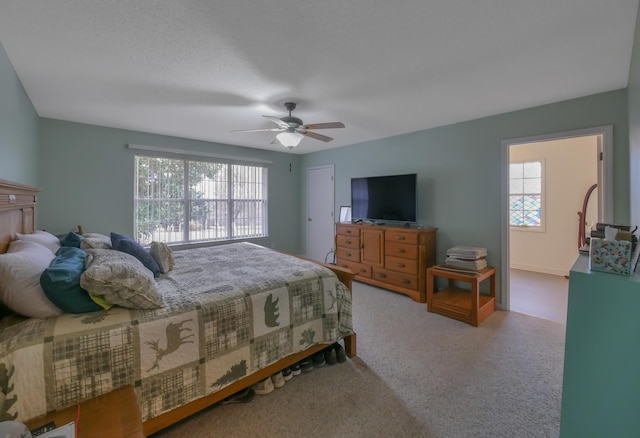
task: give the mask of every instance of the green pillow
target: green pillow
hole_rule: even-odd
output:
[[[60,242],[63,247],[74,247],[79,248],[81,243],[83,239],[83,236],[75,233],[74,232],[70,232],[60,239]]]
[[[67,247],[63,246],[56,252],[56,256],[42,274],[40,278],[40,284],[47,298],[62,310],[68,313],[81,313],[97,311],[103,308],[92,300],[88,293],[80,285],[80,278],[85,269],[85,264],[86,252],[76,247]]]

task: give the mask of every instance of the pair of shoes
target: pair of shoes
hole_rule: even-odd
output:
[[[279,372],[271,376],[272,381],[275,388],[280,388],[284,386],[285,385],[285,381],[282,370]]]
[[[300,368],[303,373],[307,373],[313,371],[314,367],[314,366],[310,358],[306,358],[299,362]]]
[[[343,348],[340,344],[336,342],[331,346],[334,348],[336,355],[336,359],[338,363],[342,363],[346,361],[346,354]]]
[[[297,376],[301,374],[301,366],[299,362],[294,364],[290,367],[291,372],[293,376]]]
[[[335,350],[333,344],[332,346],[325,348],[322,352],[324,356],[325,362],[329,365],[334,365],[338,362],[337,361]]]
[[[257,394],[261,395],[265,395],[270,393],[275,389],[274,384],[270,376],[264,380],[255,384],[253,387],[254,392]]]
[[[291,368],[289,367],[286,368],[282,370],[282,375],[285,381],[288,381],[292,379],[294,375]]]
[[[255,391],[251,388],[247,388],[234,394],[222,400],[219,404],[222,405],[240,403],[248,403],[253,399],[255,395]]]
[[[312,357],[312,361],[313,365],[315,368],[319,368],[325,365],[326,363],[324,355],[322,351],[321,351],[317,353],[315,353]]]

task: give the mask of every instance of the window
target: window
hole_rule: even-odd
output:
[[[543,184],[542,161],[511,163],[509,173],[509,218],[510,226],[523,228],[542,229],[542,218]]]
[[[145,244],[155,241],[179,243],[264,237],[268,235],[267,222],[267,168],[262,166],[200,161],[158,157],[135,156],[134,228],[138,241]]]

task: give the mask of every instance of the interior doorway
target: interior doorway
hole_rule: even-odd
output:
[[[502,242],[503,255],[501,269],[502,292],[498,305],[502,309],[517,311],[548,319],[566,321],[566,301],[568,294],[568,282],[565,278],[578,254],[579,216],[585,194],[591,185],[596,181],[598,189],[590,196],[591,215],[587,222],[606,222],[612,220],[612,173],[611,168],[612,128],[607,126],[597,128],[503,141]],[[540,162],[543,169],[540,222],[535,226],[514,226],[511,210],[509,167],[514,163]]]

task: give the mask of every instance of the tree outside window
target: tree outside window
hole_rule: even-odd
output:
[[[226,240],[267,236],[267,168],[261,166],[189,160],[159,157],[135,156],[135,210],[134,227],[138,241],[146,245],[154,240],[175,243]]]

